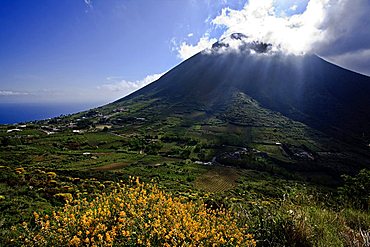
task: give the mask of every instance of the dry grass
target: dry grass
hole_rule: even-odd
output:
[[[99,171],[103,171],[116,170],[120,169],[129,165],[131,163],[125,162],[120,162],[116,163],[113,163],[109,164],[94,168],[93,170]]]
[[[211,168],[205,173],[199,176],[194,182],[196,188],[203,190],[207,192],[216,193],[221,192],[232,189],[236,186],[236,181],[240,176],[234,168],[228,167],[217,166]]]

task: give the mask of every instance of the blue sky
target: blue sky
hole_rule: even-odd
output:
[[[125,95],[155,79],[203,47],[203,43],[207,45],[233,29],[228,23],[234,16],[245,11],[249,3],[244,0],[225,0],[221,1],[201,0],[69,0],[58,1],[54,0],[43,1],[21,0],[0,0],[0,102],[87,102],[100,104],[110,102]],[[288,0],[280,1],[266,0],[273,2],[276,18],[303,13],[309,1]],[[340,55],[347,56],[342,48],[341,52],[325,54],[333,60]],[[226,12],[222,17],[222,10],[227,8],[235,12]],[[248,27],[246,23],[240,23],[241,27]],[[359,68],[365,65],[360,62]]]
[[[161,73],[170,69],[181,61],[174,50],[171,41],[195,39],[206,31],[207,26],[204,21],[211,16],[215,15],[225,5],[222,3],[209,5],[209,1],[180,0],[182,1],[165,0],[91,1],[90,6],[82,0],[67,0],[59,1],[1,0],[0,5],[0,23],[1,27],[0,38],[0,90],[9,92],[2,100],[54,100],[89,101],[94,100],[96,88],[112,80],[123,80],[134,81],[143,79],[147,75]],[[107,92],[107,96],[96,95],[97,102],[109,102],[119,95],[111,95]],[[233,7],[241,7],[237,0]],[[193,33],[194,37],[188,37],[188,33]],[[30,94],[39,96],[33,98]]]

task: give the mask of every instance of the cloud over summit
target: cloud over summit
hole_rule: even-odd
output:
[[[271,44],[284,52],[296,54],[315,53],[337,63],[345,65],[350,63],[345,59],[350,56],[344,54],[352,53],[369,54],[363,51],[370,50],[370,19],[369,15],[370,7],[370,1],[366,0],[309,0],[303,11],[298,11],[297,2],[282,9],[283,1],[275,0],[248,0],[242,9],[238,10],[232,9],[227,7],[222,9],[219,15],[213,18],[210,22],[212,29],[223,30],[221,36],[216,38],[222,39],[229,36],[233,33],[243,33],[252,41],[259,41]],[[204,49],[209,47],[214,43],[215,39],[207,34],[200,38],[198,43],[192,45],[182,42],[177,49],[180,58],[185,59]],[[366,62],[364,57],[361,55],[356,63]],[[370,73],[370,64],[369,69],[365,72]]]

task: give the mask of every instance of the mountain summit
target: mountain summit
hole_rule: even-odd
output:
[[[172,105],[177,104],[202,106],[207,112],[221,113],[226,110],[236,94],[241,93],[257,103],[263,108],[280,114],[293,120],[301,122],[319,130],[339,136],[351,136],[367,141],[370,137],[370,78],[366,76],[353,72],[330,63],[315,55],[304,55],[300,56],[278,53],[267,53],[271,49],[271,45],[259,42],[245,42],[246,37],[242,34],[234,34],[230,36],[230,41],[237,41],[242,45],[242,49],[234,49],[229,43],[222,40],[214,44],[211,49],[199,53],[185,61],[168,72],[156,81],[124,98],[116,101],[122,103],[128,100],[151,99],[160,99]],[[255,52],[245,52],[247,49]]]
[[[267,54],[272,51],[272,46],[273,45],[262,42],[256,41],[249,41],[248,37],[245,35],[241,33],[236,33],[232,34],[228,37],[224,38],[212,45],[212,49],[208,52],[213,53],[237,52],[244,53],[258,53],[263,54],[263,53]]]

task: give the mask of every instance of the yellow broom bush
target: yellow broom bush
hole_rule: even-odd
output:
[[[202,201],[196,202],[190,202],[180,197],[174,197],[158,188],[155,184],[143,183],[137,179],[128,185],[121,183],[117,184],[117,189],[107,194],[103,193],[91,201],[84,199],[75,199],[66,203],[63,210],[44,216],[34,213],[36,226],[30,226],[24,223],[22,229],[22,233],[19,239],[24,245],[39,246],[55,246],[59,245],[70,246],[255,246],[256,242],[248,232],[247,226],[238,224],[236,215],[223,209],[212,210],[207,208]]]

